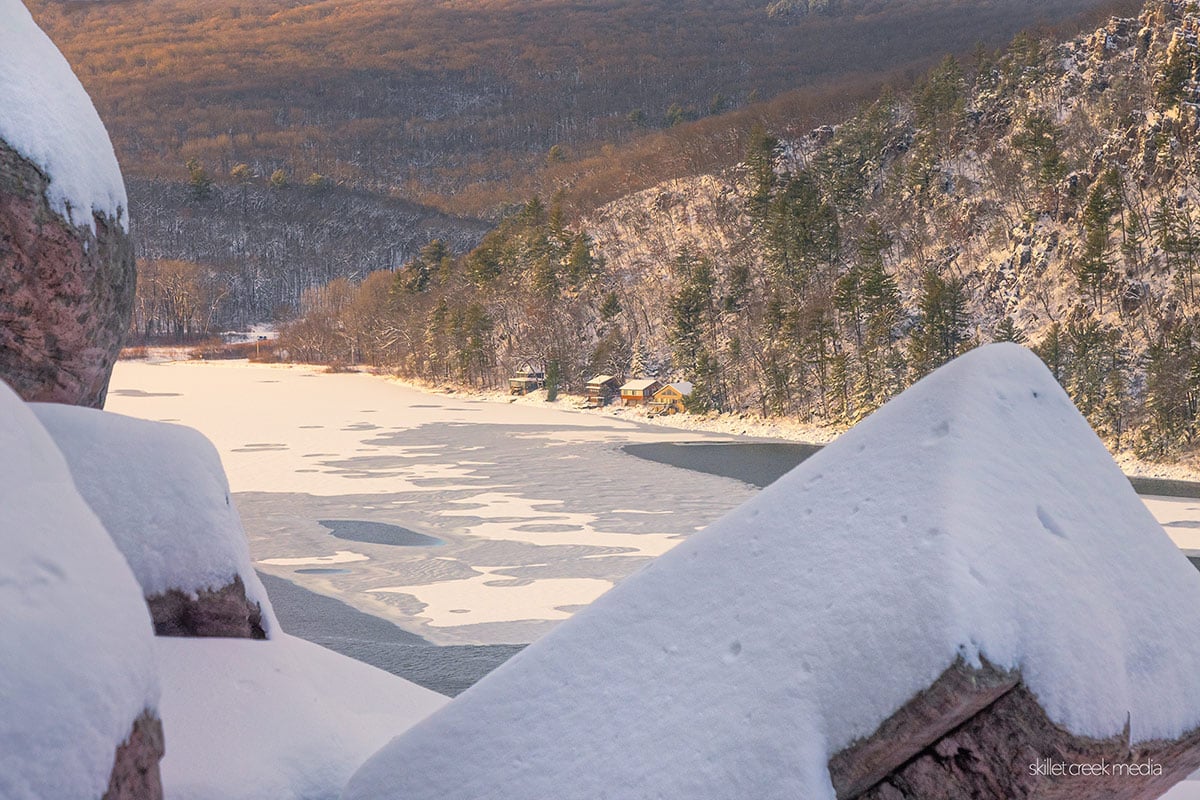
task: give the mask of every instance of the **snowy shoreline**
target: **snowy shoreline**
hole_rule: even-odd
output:
[[[587,407],[584,395],[560,393],[557,401],[548,403],[545,389],[514,397],[501,389],[484,389],[441,382],[415,380],[384,373],[369,367],[351,368],[350,373],[366,375],[415,391],[443,398],[468,398],[487,402],[547,407],[566,412],[625,420],[664,428],[677,432],[690,432],[815,445],[829,444],[848,429],[827,425],[812,424],[785,417],[763,417],[754,413],[657,414],[645,407],[624,407],[616,404],[601,408]],[[1106,442],[1109,452],[1128,477],[1200,483],[1200,466],[1185,461],[1153,462],[1140,459],[1128,448],[1115,450]],[[191,351],[185,348],[160,347],[147,349],[148,359],[127,360],[128,363],[233,363],[284,369],[306,369],[321,374],[333,374],[326,365],[291,362],[254,364],[241,360],[227,362],[198,360],[188,357]]]
[[[815,445],[829,444],[847,430],[835,426],[811,424],[788,418],[765,418],[751,413],[655,414],[645,407],[624,407],[617,405],[600,408],[583,407],[587,399],[581,395],[561,394],[553,407],[583,414],[605,416],[630,420],[683,432],[688,431]],[[513,398],[501,390],[481,389],[410,380],[364,369],[365,373],[419,391],[441,396],[465,396],[496,402],[511,402],[525,404],[546,403],[544,390]],[[1138,458],[1127,448],[1115,452],[1106,441],[1110,453],[1126,475],[1132,478],[1147,478],[1200,483],[1200,468],[1179,462],[1149,462]]]

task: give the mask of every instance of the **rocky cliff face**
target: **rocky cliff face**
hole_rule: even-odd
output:
[[[102,407],[111,372],[131,315],[135,282],[134,255],[131,240],[117,220],[97,215],[95,234],[86,228],[73,226],[52,210],[47,200],[48,177],[33,164],[0,140],[0,376],[26,401],[43,401]]]

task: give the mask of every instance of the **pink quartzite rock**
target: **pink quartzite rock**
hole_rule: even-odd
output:
[[[978,670],[959,661],[882,725],[873,735],[850,746],[830,759],[830,772],[839,800],[960,800],[964,798],[1011,800],[1034,798],[1041,800],[1152,800],[1200,767],[1200,729],[1177,740],[1129,743],[1127,735],[1100,740],[1077,736],[1052,722],[1016,672],[999,670],[986,662]]]
[[[161,800],[163,793],[159,763],[165,751],[162,724],[158,719],[147,712],[137,719],[127,740],[117,748],[109,786],[101,800]]]
[[[235,576],[231,583],[217,590],[204,590],[193,596],[175,589],[148,597],[147,601],[153,621],[156,636],[215,637],[266,639],[266,634],[262,625],[262,610],[259,604],[248,599],[240,576]]]
[[[49,179],[33,164],[0,140],[0,375],[25,401],[44,401],[96,407],[103,406],[111,372],[130,318],[135,288],[135,267],[132,242],[117,220],[95,216],[96,232],[72,226],[50,208],[45,197]]]

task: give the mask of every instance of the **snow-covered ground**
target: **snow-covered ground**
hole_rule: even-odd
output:
[[[425,392],[365,374],[322,374],[319,368],[223,362],[120,362],[115,370],[106,409],[152,420],[180,422],[198,429],[212,440],[221,454],[257,567],[390,621],[439,644],[529,643],[638,568],[755,494],[753,487],[730,479],[683,471],[622,453],[625,443],[728,440],[727,436],[680,431],[604,415],[583,414],[544,403],[509,403]],[[323,522],[378,523],[444,541],[440,546],[405,546],[369,541],[372,536],[339,538]],[[298,571],[323,566],[337,571]]]
[[[352,772],[386,741],[449,702],[446,697],[361,662],[281,632],[251,559],[217,451],[201,434],[190,428],[74,406],[23,403],[0,381],[0,541],[7,555],[0,567],[4,623],[0,628],[0,689],[5,712],[0,718],[0,797],[15,800],[54,797],[99,797],[108,786],[115,752],[142,713],[162,719],[168,749],[161,775],[168,800],[196,798],[334,800]],[[267,640],[155,637],[143,592],[148,596],[171,590],[192,593],[226,586],[240,576],[249,598],[260,605]]]
[[[121,362],[115,374],[108,408],[122,413],[190,424],[214,439],[228,470],[258,568],[334,597],[441,643],[531,641],[692,532],[758,493],[740,482],[659,465],[620,452],[624,443],[729,441],[729,435],[647,426],[627,412],[581,412],[529,398],[480,397],[424,391],[365,374],[323,374],[319,368],[218,363]],[[444,540],[446,545],[408,547],[336,538],[322,520],[381,522]],[[1200,523],[1200,502],[1156,497],[1147,503],[1182,547],[1191,547]],[[1191,800],[1191,782],[1170,796]]]
[[[300,639],[279,633],[272,640],[155,638],[163,686],[160,708],[166,733],[167,751],[161,767],[168,800],[261,800],[265,798],[336,798],[351,773],[382,744],[446,704],[447,698]]]

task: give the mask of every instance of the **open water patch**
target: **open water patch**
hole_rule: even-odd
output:
[[[340,568],[301,568],[294,571],[299,574],[322,575],[345,574],[349,574],[351,570]]]
[[[363,543],[408,547],[418,547],[439,546],[447,544],[444,540],[416,532],[395,524],[361,520],[324,520],[318,520],[320,525],[330,530],[335,537],[345,540]]]
[[[183,395],[177,392],[152,392],[139,389],[115,389],[109,391],[109,394],[118,396],[129,397],[147,398],[160,397],[178,397]]]

